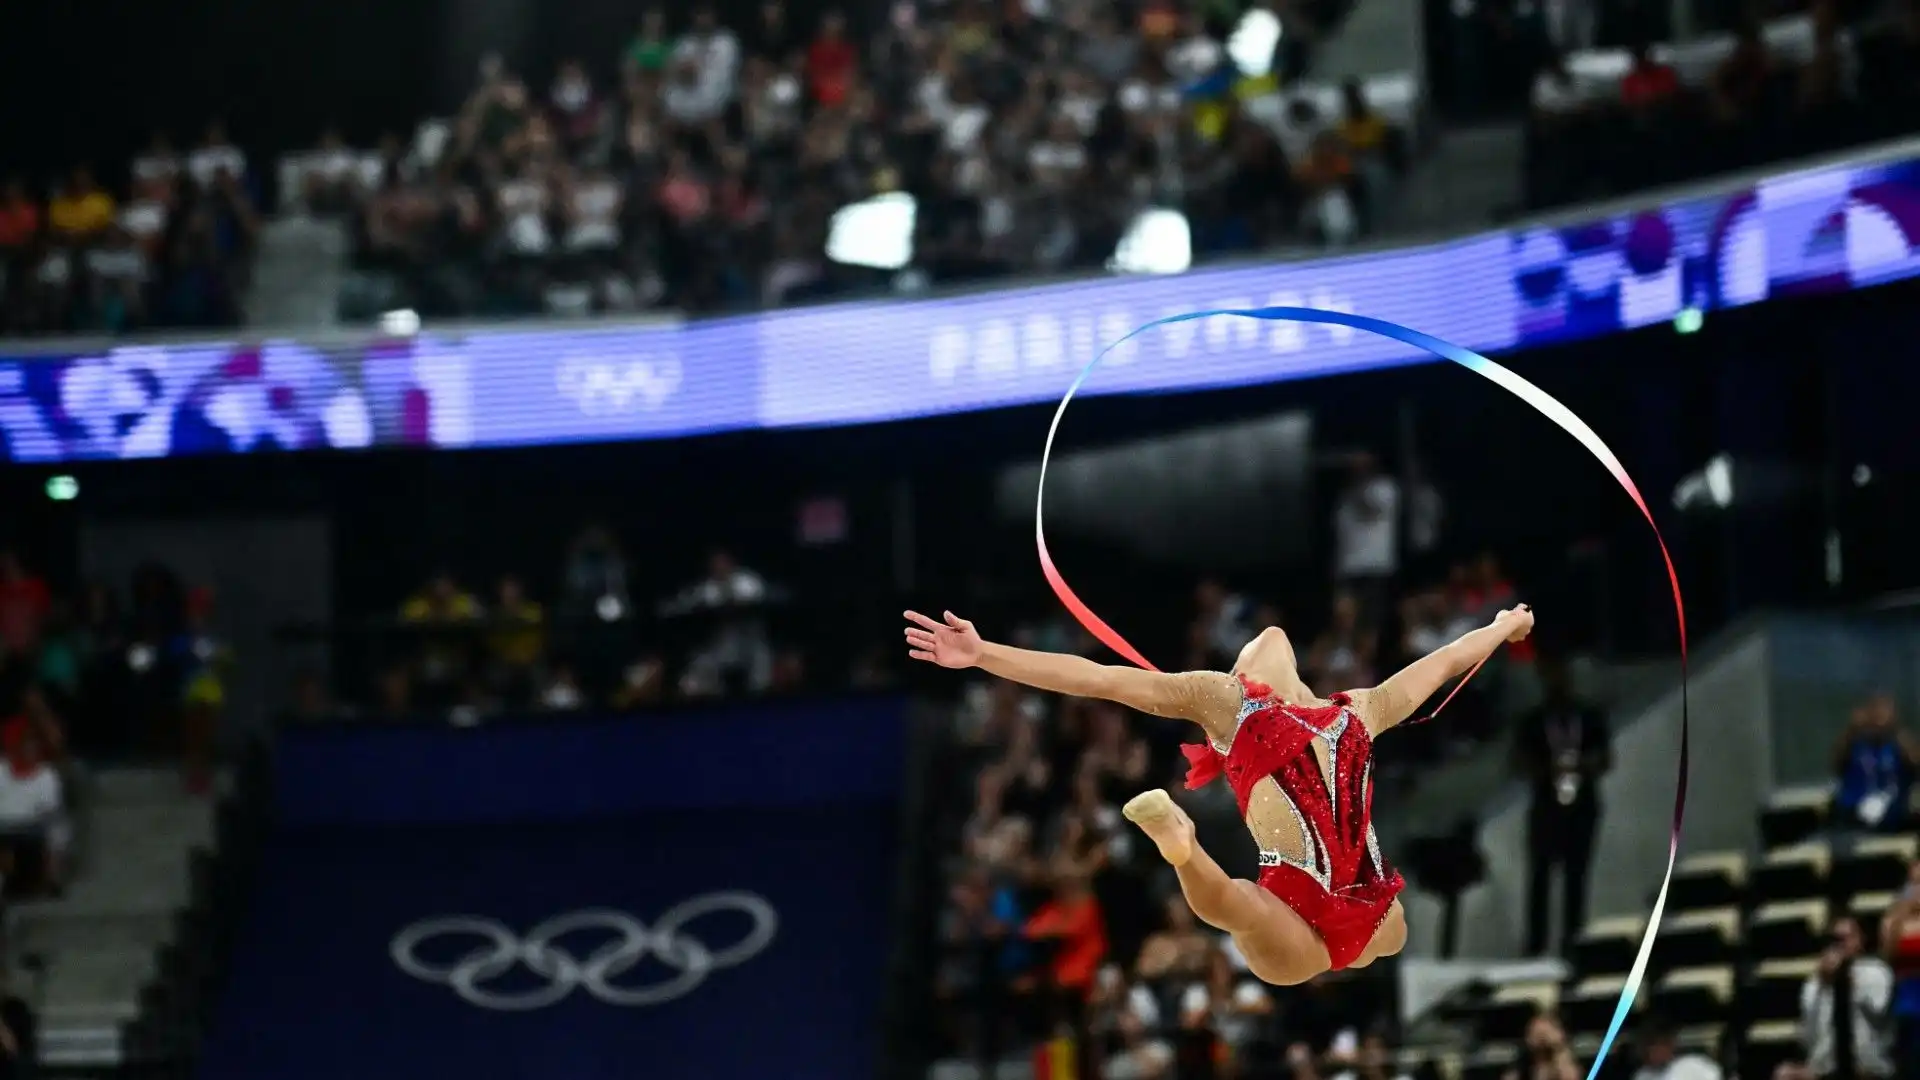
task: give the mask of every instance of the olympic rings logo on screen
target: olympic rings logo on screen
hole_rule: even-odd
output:
[[[664,1004],[692,993],[715,971],[740,965],[763,952],[777,935],[778,913],[763,897],[747,892],[730,891],[710,894],[681,902],[662,914],[652,927],[626,912],[602,908],[581,910],[547,919],[520,936],[499,920],[473,915],[451,915],[420,920],[399,931],[390,942],[390,956],[402,972],[424,982],[449,987],[462,1001],[489,1011],[531,1011],[558,1004],[579,989],[606,1005],[633,1008]],[[689,922],[721,911],[745,915],[753,926],[739,942],[717,948],[686,931]],[[446,964],[432,964],[419,957],[421,946],[446,939],[468,939],[476,944]],[[637,985],[622,983],[619,978],[649,958],[674,973],[666,979]],[[582,957],[556,943],[559,938],[586,931],[614,936]],[[504,977],[521,966],[538,977],[536,986],[516,978],[513,990],[495,985]]]
[[[644,356],[629,360],[568,356],[559,362],[555,377],[557,391],[563,399],[573,402],[586,416],[621,415],[637,410],[650,411],[660,409],[682,387],[683,367],[677,356],[667,355],[662,357]]]

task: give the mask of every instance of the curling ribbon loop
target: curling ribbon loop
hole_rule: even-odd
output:
[[[1650,526],[1664,562],[1674,604],[1681,660],[1682,717],[1676,789],[1666,868],[1643,938],[1603,1040],[1588,1073],[1588,1080],[1595,1080],[1633,1006],[1644,979],[1673,878],[1684,817],[1690,765],[1690,714],[1687,691],[1688,661],[1686,618],[1681,588],[1669,549],[1643,496],[1613,452],[1593,430],[1562,403],[1521,376],[1478,353],[1397,324],[1364,316],[1310,308],[1278,306],[1248,309],[1205,310],[1169,316],[1146,323],[1105,348],[1084,367],[1067,390],[1052,419],[1043,451],[1036,502],[1035,536],[1043,575],[1066,608],[1095,638],[1132,663],[1147,670],[1158,670],[1079,598],[1060,574],[1047,548],[1044,533],[1044,497],[1047,468],[1060,422],[1070,402],[1100,362],[1121,344],[1158,327],[1219,316],[1331,325],[1370,332],[1414,347],[1459,364],[1508,390],[1574,437],[1609,471]],[[1477,664],[1442,702],[1442,707],[1479,668]]]

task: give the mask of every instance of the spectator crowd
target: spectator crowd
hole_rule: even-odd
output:
[[[111,334],[158,329],[238,326],[250,262],[262,219],[244,154],[215,122],[191,151],[181,155],[163,134],[127,168],[124,182],[103,183],[86,164],[41,187],[18,175],[0,181],[0,335]]]
[[[1625,72],[1603,78],[1571,68],[1566,57],[1550,50],[1533,85],[1527,168],[1528,203],[1536,208],[1604,197],[1909,134],[1920,102],[1920,2],[1901,0],[1879,7],[1815,0],[1803,16],[1767,25],[1757,8],[1738,21],[1731,35],[1703,43],[1663,44],[1646,28],[1629,29],[1617,43],[1629,54]]]
[[[1228,47],[1238,9],[1176,4],[904,4],[880,31],[856,37],[837,11],[801,26],[774,0],[750,24],[724,25],[710,7],[649,10],[623,53],[563,60],[540,82],[489,58],[459,115],[363,154],[331,132],[302,160],[294,186],[311,212],[351,217],[359,237],[358,307],[442,313],[634,310],[660,304],[697,310],[790,302],[878,284],[874,272],[830,263],[823,254],[836,211],[880,194],[909,192],[917,203],[914,268],[924,282],[1103,267],[1136,214],[1157,206],[1184,210],[1199,254],[1238,251],[1313,237],[1345,241],[1363,231],[1401,156],[1399,138],[1352,83],[1337,115],[1283,92],[1280,79],[1301,66],[1300,49],[1340,14],[1327,4],[1272,1],[1277,72],[1239,80]]]

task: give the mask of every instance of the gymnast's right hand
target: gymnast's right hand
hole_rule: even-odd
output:
[[[913,611],[906,611],[904,616],[910,624],[904,630],[911,658],[932,663],[951,669],[964,669],[977,665],[981,659],[983,642],[971,622],[961,619],[950,612],[944,612],[944,622]]]

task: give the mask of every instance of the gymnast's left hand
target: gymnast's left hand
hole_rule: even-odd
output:
[[[907,611],[903,614],[910,624],[904,629],[910,658],[952,669],[963,669],[976,666],[981,659],[983,642],[972,623],[949,612],[944,612],[944,622],[913,611]]]

